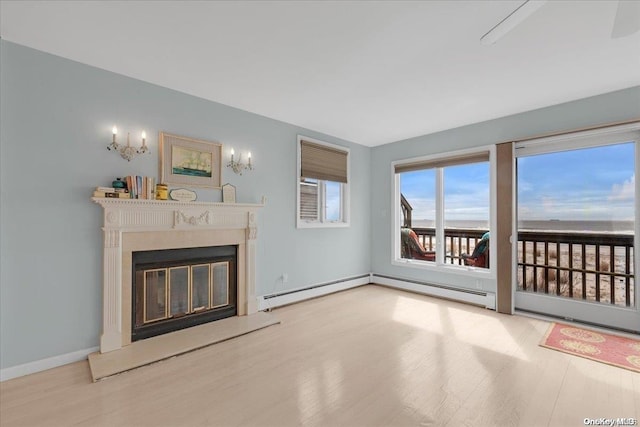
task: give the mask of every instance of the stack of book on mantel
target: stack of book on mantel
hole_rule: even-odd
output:
[[[154,177],[138,176],[128,176],[125,178],[118,178],[118,180],[113,182],[120,184],[119,180],[126,183],[126,188],[104,187],[97,187],[93,194],[93,197],[110,198],[120,198],[143,199],[147,199],[151,200],[155,199],[155,183],[156,179]]]
[[[102,198],[124,198],[128,199],[131,198],[130,194],[128,190],[124,188],[102,187],[98,186],[93,194],[93,197]]]
[[[155,177],[137,176],[127,176],[126,179],[127,187],[132,199],[155,199]]]

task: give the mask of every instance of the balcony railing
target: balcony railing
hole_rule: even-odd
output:
[[[445,244],[446,250],[445,259],[445,263],[459,265],[464,265],[462,254],[471,254],[483,235],[488,230],[454,228],[445,229]],[[436,251],[435,240],[435,229],[431,228],[426,228],[414,227],[413,229],[416,233],[421,244],[428,251]]]
[[[518,290],[548,294],[627,307],[634,307],[634,236],[603,233],[522,231],[518,235]],[[462,254],[471,252],[486,230],[447,228],[445,232],[445,263],[460,265],[464,264]],[[425,250],[436,250],[435,228],[413,228]]]
[[[634,295],[634,235],[627,235],[600,233],[520,231],[518,235],[518,290],[536,292],[629,307],[635,306]]]

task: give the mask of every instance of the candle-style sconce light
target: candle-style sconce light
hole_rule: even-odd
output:
[[[251,151],[250,153],[249,151],[247,156],[248,160],[246,164],[242,163],[241,154],[238,154],[238,158],[236,161],[234,158],[235,153],[232,147],[231,152],[230,162],[226,165],[233,170],[234,173],[241,175],[244,170],[253,170]]]
[[[135,148],[131,146],[130,141],[130,134],[131,133],[127,132],[127,141],[126,145],[119,144],[117,141],[117,135],[118,131],[115,125],[112,130],[112,141],[107,147],[108,150],[113,150],[119,153],[123,159],[130,161],[134,158],[136,154],[150,153],[148,146],[146,144],[146,132],[142,131],[141,137],[142,141],[140,148]]]

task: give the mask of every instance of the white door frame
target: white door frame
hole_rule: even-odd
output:
[[[635,224],[634,237],[634,297],[635,307],[622,307],[544,294],[517,291],[517,273],[518,263],[517,242],[518,230],[517,211],[518,207],[517,192],[517,169],[516,165],[518,157],[609,145],[626,142],[635,142],[635,177],[640,176],[640,122],[609,127],[518,142],[514,144],[513,167],[514,196],[513,247],[513,271],[512,288],[515,310],[529,311],[552,316],[631,331],[640,332],[640,291],[638,282],[640,267],[640,258],[637,251],[640,246],[640,209],[636,209],[634,213]],[[640,181],[635,179],[635,200],[637,205],[640,200]]]

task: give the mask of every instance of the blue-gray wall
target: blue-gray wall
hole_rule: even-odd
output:
[[[239,177],[224,167],[223,181],[236,185],[238,202],[259,202],[264,194],[268,203],[259,216],[257,290],[258,295],[366,274],[370,271],[370,149],[356,144],[47,54],[5,41],[0,41],[0,89],[1,93],[0,176],[0,367],[6,368],[99,345],[102,320],[102,209],[90,201],[94,187],[108,185],[116,177],[128,175],[158,176],[157,133],[162,131],[208,140],[215,140],[238,151],[251,150],[256,169]],[[295,229],[296,173],[296,137],[297,133],[351,148],[351,227],[335,229]],[[129,163],[106,149],[114,123],[122,132],[147,130],[153,154],[137,157]],[[220,201],[220,190],[199,191],[199,200]],[[277,279],[287,272],[290,280],[285,285]]]
[[[596,96],[467,126],[384,145],[372,148],[371,157],[371,188],[375,190],[371,198],[372,258],[372,272],[379,274],[472,289],[477,289],[475,279],[470,280],[469,276],[449,273],[434,273],[426,270],[392,265],[391,260],[392,246],[391,223],[392,217],[391,206],[393,182],[390,166],[392,161],[516,140],[549,133],[573,130],[603,124],[640,119],[640,86],[628,89]],[[496,292],[495,280],[478,279],[482,290]]]

